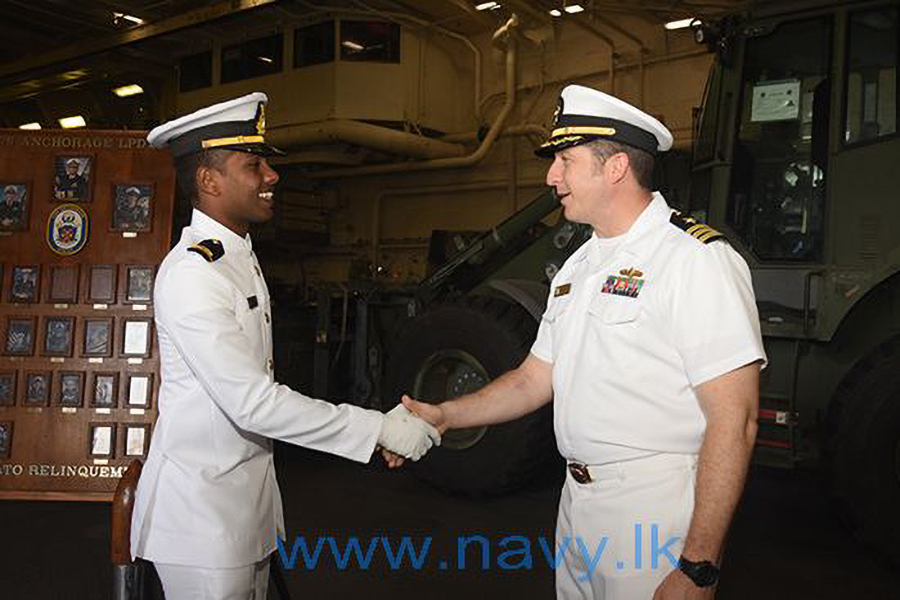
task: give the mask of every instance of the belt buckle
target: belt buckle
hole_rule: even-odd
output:
[[[568,469],[574,480],[580,484],[585,484],[590,483],[592,479],[587,465],[579,463],[568,463]]]

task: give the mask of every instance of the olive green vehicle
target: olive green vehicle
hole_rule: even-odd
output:
[[[897,65],[900,42],[897,2],[816,3],[785,13],[754,12],[694,26],[695,38],[717,52],[701,110],[697,115],[688,211],[724,233],[751,266],[769,364],[762,374],[757,462],[789,468],[805,462],[829,468],[835,490],[860,537],[899,558],[895,541],[900,538],[900,188],[900,138],[897,134]],[[476,242],[424,282],[407,305],[409,318],[390,356],[382,399],[404,392],[435,401],[474,390],[519,363],[529,349],[548,293],[548,282],[566,257],[588,237],[584,228],[561,219],[554,227],[540,228],[540,221],[557,206],[550,192]],[[466,493],[503,492],[532,479],[547,462],[559,461],[552,444],[551,406],[514,423],[446,434],[445,443],[416,465],[422,476],[445,489]]]

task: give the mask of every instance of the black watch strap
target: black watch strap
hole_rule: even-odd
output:
[[[694,584],[700,587],[709,587],[717,583],[719,575],[719,569],[711,562],[707,560],[694,562],[681,555],[678,566],[679,570],[692,580]]]

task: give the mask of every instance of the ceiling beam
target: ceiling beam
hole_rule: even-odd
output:
[[[4,78],[105,51],[173,32],[246,11],[277,3],[280,0],[227,0],[167,19],[132,28],[103,37],[78,43],[43,54],[0,66],[0,78]]]

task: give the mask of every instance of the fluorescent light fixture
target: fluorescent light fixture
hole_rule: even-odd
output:
[[[364,46],[350,40],[345,40],[344,40],[341,45],[355,52],[359,52],[364,50]]]
[[[117,21],[125,20],[135,25],[140,25],[144,23],[144,20],[134,16],[118,12],[113,12],[114,21],[119,22]]]
[[[476,10],[481,11],[494,9],[499,8],[500,4],[494,1],[484,2],[479,4],[475,6]]]
[[[141,86],[134,84],[128,85],[113,89],[112,92],[119,97],[125,97],[140,94],[144,92]]]
[[[564,7],[565,12],[570,14],[574,14],[582,12],[586,9],[579,4],[573,4]]]
[[[28,123],[20,125],[18,129],[31,130],[38,130],[42,129],[40,123],[36,122],[31,122],[33,123]]]
[[[257,59],[268,64],[270,64],[274,62],[272,58],[264,56],[258,56]]]
[[[71,128],[85,127],[86,123],[83,117],[79,115],[74,116],[61,118],[58,121],[61,127],[68,129]]]
[[[558,17],[562,16],[562,12],[560,10],[556,9],[551,9],[549,12],[550,15],[554,17]]]
[[[686,28],[690,26],[695,19],[693,18],[688,18],[669,22],[664,25],[665,29],[670,30],[674,30]]]

